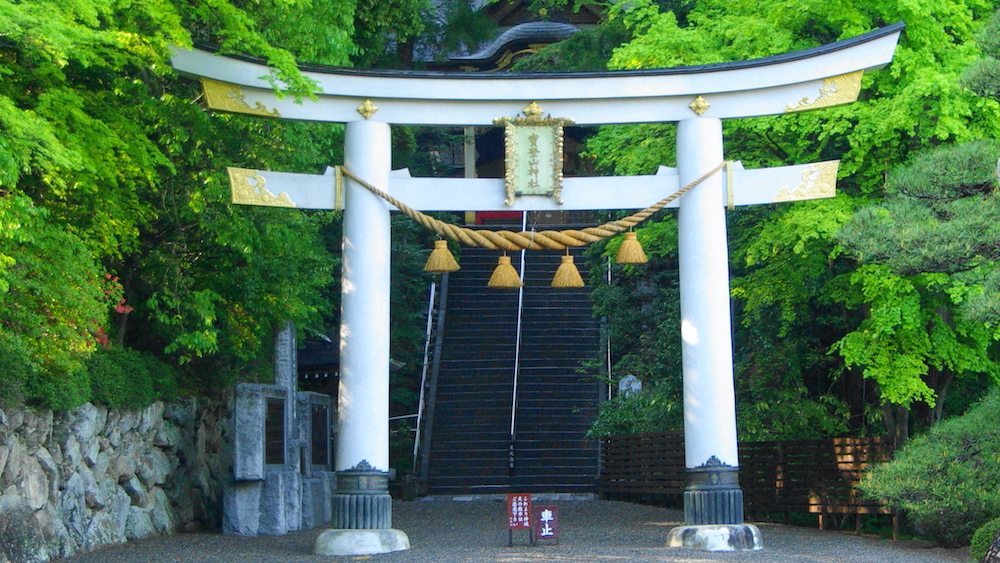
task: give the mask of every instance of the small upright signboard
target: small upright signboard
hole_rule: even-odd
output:
[[[531,534],[532,522],[532,502],[530,493],[510,493],[507,497],[509,541],[508,547],[513,546],[513,534],[515,529],[524,529],[529,530],[532,546],[534,543],[534,538]]]
[[[536,541],[541,540],[551,540],[558,544],[559,537],[558,510],[558,506],[535,506],[533,525],[535,537]]]

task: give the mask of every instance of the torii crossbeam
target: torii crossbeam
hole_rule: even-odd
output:
[[[201,78],[211,109],[277,118],[346,123],[345,168],[418,210],[642,209],[710,171],[723,161],[722,119],[791,113],[850,103],[857,99],[863,72],[889,64],[904,24],[900,23],[827,46],[757,60],[668,69],[570,73],[459,74],[411,71],[375,71],[303,66],[304,74],[320,86],[315,99],[298,102],[277,95],[265,78],[270,70],[258,61],[197,50],[175,50],[172,63],[178,71]],[[718,172],[675,201],[678,210],[685,437],[689,485],[685,497],[685,526],[671,530],[670,544],[705,549],[759,549],[759,531],[744,524],[742,492],[739,488],[727,238],[724,213],[727,205],[761,204],[833,196],[837,162],[757,170],[734,167],[731,181]],[[345,180],[343,194],[337,193],[333,177],[230,169],[236,203],[344,210],[339,441],[335,467],[340,477],[334,503],[336,532],[316,553],[342,555],[379,552],[399,548],[370,546],[355,552],[338,543],[365,537],[365,528],[391,528],[391,504],[382,479],[371,489],[356,474],[388,469],[389,259],[389,214],[391,206],[352,180]],[[677,122],[677,166],[651,176],[565,179],[561,204],[549,197],[523,196],[506,205],[503,180],[416,178],[390,172],[390,125],[478,126],[519,115],[532,101],[550,115],[571,119],[578,125]]]

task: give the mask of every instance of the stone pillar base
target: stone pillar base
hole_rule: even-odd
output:
[[[332,499],[332,527],[342,529],[391,529],[392,517],[392,500],[389,494],[367,494],[363,495],[341,494],[335,494]]]
[[[743,501],[743,494],[740,488],[733,489],[705,490],[689,490],[684,493],[685,524],[694,526],[707,525],[719,525],[740,524],[744,522]]]
[[[671,529],[668,536],[668,547],[674,548],[679,547],[703,551],[755,551],[763,549],[760,532],[756,526],[745,524],[723,525],[682,526]]]
[[[408,537],[403,531],[394,529],[332,529],[322,532],[316,539],[313,552],[315,555],[330,556],[360,556],[402,551],[410,549]]]

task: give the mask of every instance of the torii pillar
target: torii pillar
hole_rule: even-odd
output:
[[[302,73],[320,85],[316,100],[299,103],[277,95],[264,77],[270,71],[261,63],[222,57],[203,51],[175,50],[173,64],[179,71],[202,77],[208,105],[213,109],[271,117],[347,123],[345,167],[417,211],[509,210],[516,211],[643,209],[718,166],[723,160],[721,119],[790,113],[850,103],[858,97],[862,72],[889,64],[903,25],[898,24],[819,48],[752,61],[645,71],[484,75],[323,68]],[[669,205],[678,207],[687,487],[684,526],[670,530],[669,545],[706,550],[760,549],[759,531],[744,522],[742,491],[739,484],[725,207],[834,196],[837,162],[823,163],[744,171],[740,163],[710,177]],[[317,176],[230,168],[235,203],[344,210],[340,415],[334,526],[317,539],[315,553],[326,555],[372,554],[409,548],[405,533],[391,529],[391,503],[387,490],[388,449],[389,205],[350,180],[341,194],[332,174]],[[677,121],[677,169],[663,168],[654,176],[565,178],[560,202],[545,196],[523,196],[507,203],[504,179],[415,178],[390,172],[389,125],[491,126],[496,118],[515,118],[530,102],[557,118],[569,118],[582,125]]]

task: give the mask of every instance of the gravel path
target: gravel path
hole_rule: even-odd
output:
[[[375,563],[595,562],[618,563],[646,563],[727,561],[761,563],[808,562],[945,563],[970,562],[967,550],[950,550],[929,547],[918,542],[894,542],[839,532],[764,523],[759,523],[765,549],[755,552],[706,552],[665,548],[667,531],[684,520],[681,511],[612,501],[582,500],[548,503],[559,506],[560,543],[528,547],[526,530],[515,534],[515,547],[507,547],[506,504],[502,500],[436,501],[394,502],[394,526],[408,534],[412,547],[409,551],[362,557],[324,557],[311,555],[313,541],[321,530],[298,532],[284,536],[247,538],[212,534],[187,534],[133,542],[62,560],[66,563],[182,562],[187,563],[286,563],[368,561]]]

